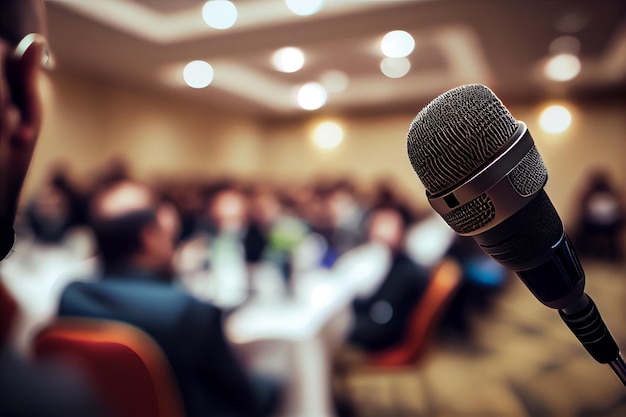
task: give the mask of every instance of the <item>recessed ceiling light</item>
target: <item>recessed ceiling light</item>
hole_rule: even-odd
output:
[[[329,70],[322,74],[321,79],[322,84],[326,89],[327,91],[335,93],[340,92],[346,89],[349,82],[349,79],[346,73],[336,70]]]
[[[214,75],[214,71],[211,65],[204,61],[198,60],[188,62],[183,71],[183,77],[186,84],[191,87],[199,89],[207,87],[213,81]]]
[[[568,81],[578,76],[581,70],[581,64],[579,59],[577,56],[570,54],[560,54],[550,57],[544,66],[544,73],[548,79],[561,82]]]
[[[323,0],[285,0],[285,2],[290,11],[298,15],[312,15],[320,10],[323,4]]]
[[[559,54],[565,53],[577,55],[580,49],[580,42],[575,36],[564,35],[556,38],[550,43],[549,48],[550,53],[554,55]]]
[[[400,78],[405,76],[409,71],[411,66],[410,61],[406,58],[391,58],[387,57],[382,60],[380,64],[380,68],[383,74],[389,78]]]
[[[572,118],[571,114],[568,109],[560,105],[553,105],[548,107],[541,113],[539,121],[541,126],[546,132],[553,133],[561,133],[568,129],[571,124]]]
[[[415,42],[413,37],[408,32],[400,30],[395,30],[387,33],[381,40],[381,50],[384,55],[388,57],[397,58],[405,57],[411,54],[415,46]]]
[[[204,5],[202,11],[203,20],[204,20],[206,24],[215,29],[227,29],[231,27],[235,24],[238,15],[236,7],[230,0],[209,0]]]
[[[298,90],[297,100],[300,107],[306,110],[315,110],[320,108],[326,104],[327,96],[326,90],[318,83],[311,82],[304,85]]]
[[[272,63],[275,69],[281,72],[290,73],[296,72],[302,68],[305,59],[304,54],[301,49],[294,47],[285,47],[276,51],[272,56]]]
[[[325,149],[331,149],[336,147],[343,141],[344,131],[340,125],[331,121],[327,121],[319,124],[313,131],[313,140],[318,147]]]

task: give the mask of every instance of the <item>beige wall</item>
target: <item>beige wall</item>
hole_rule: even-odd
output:
[[[199,106],[195,103],[174,100],[166,96],[129,91],[83,80],[57,75],[46,86],[46,115],[42,135],[25,190],[26,196],[45,178],[51,165],[60,160],[69,165],[73,177],[84,180],[106,164],[111,157],[119,155],[132,160],[132,173],[145,180],[154,175],[187,176],[194,174],[215,177],[229,174],[244,178],[261,178],[274,181],[307,181],[323,176],[347,175],[357,179],[363,188],[382,178],[392,179],[406,195],[425,207],[424,191],[407,159],[405,145],[406,133],[414,114],[401,114],[393,116],[351,118],[339,120],[345,127],[344,142],[334,150],[320,150],[313,145],[309,132],[315,119],[299,124],[293,122],[265,127],[250,120]],[[626,104],[618,107],[615,103],[573,106],[574,121],[567,133],[555,135],[542,132],[537,123],[540,106],[508,106],[515,117],[526,122],[546,163],[549,173],[547,189],[557,209],[567,223],[576,209],[575,195],[585,182],[585,176],[593,167],[603,166],[609,169],[626,194],[626,169],[623,164],[626,150]]]

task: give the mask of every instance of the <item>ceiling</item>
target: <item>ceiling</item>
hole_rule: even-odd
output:
[[[295,90],[304,83],[323,80],[327,70],[341,71],[349,76],[347,87],[342,92],[329,92],[327,104],[317,113],[381,113],[403,111],[416,112],[435,96],[458,85],[477,82],[487,85],[506,103],[551,98],[591,97],[604,99],[626,97],[626,1],[617,0],[326,0],[321,11],[312,16],[299,16],[290,12],[282,0],[232,0],[238,11],[238,22],[228,30],[211,29],[201,18],[203,0],[48,0],[49,38],[57,63],[57,70],[141,90],[159,90],[220,107],[242,115],[270,119],[282,119],[311,114],[296,105]],[[549,55],[551,42],[562,34],[578,38],[582,71],[575,79],[565,82],[547,81],[541,67]],[[402,78],[387,78],[380,72],[380,40],[385,33],[397,29],[408,31],[417,43],[410,57],[411,71]],[[212,84],[204,89],[191,89],[182,82],[182,68],[189,60],[203,59],[213,65],[215,76]],[[283,46],[299,46],[307,56],[304,66],[299,72],[285,74],[272,70],[271,53]]]

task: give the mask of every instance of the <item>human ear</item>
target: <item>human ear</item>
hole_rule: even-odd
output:
[[[11,69],[11,98],[13,103],[19,111],[20,117],[20,122],[11,140],[12,147],[19,149],[26,148],[25,150],[31,149],[31,154],[38,136],[41,125],[42,114],[41,97],[39,87],[39,78],[45,46],[39,43],[34,42],[25,50],[18,60],[14,61],[14,65]]]
[[[3,165],[0,169],[0,177],[4,178],[3,202],[4,206],[0,211],[1,220],[11,225],[16,213],[19,195],[30,164],[39,132],[42,117],[41,102],[38,85],[41,62],[44,46],[33,42],[18,59],[13,59],[7,69],[10,94],[10,104],[16,112],[16,124],[8,133],[7,142],[4,146]]]

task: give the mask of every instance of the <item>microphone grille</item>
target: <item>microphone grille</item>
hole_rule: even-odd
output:
[[[524,196],[528,196],[533,194],[543,187],[547,181],[548,173],[542,158],[534,145],[509,175],[509,179],[512,185],[518,193]]]
[[[518,123],[502,103],[488,87],[478,84],[471,84],[455,88],[437,97],[418,113],[411,124],[407,139],[407,147],[409,158],[414,170],[429,193],[434,194],[445,190],[456,184],[474,172],[493,156],[513,134],[517,128]]]

